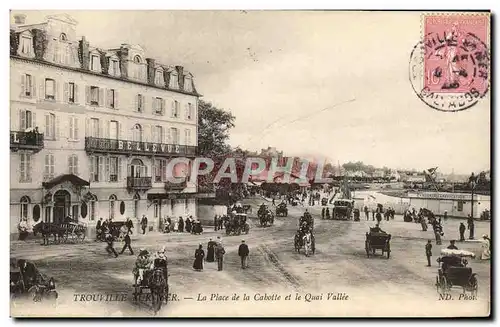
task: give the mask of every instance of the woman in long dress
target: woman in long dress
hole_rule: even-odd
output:
[[[491,256],[491,241],[487,235],[483,235],[483,243],[482,248],[483,246],[483,251],[481,257],[482,260],[490,260]]]
[[[195,252],[195,259],[193,265],[193,269],[197,270],[198,271],[202,271],[203,269],[203,260],[205,256],[205,252],[204,252],[202,244],[200,244],[198,249]]]
[[[211,239],[210,239],[207,246],[207,254],[206,261],[209,262],[214,262],[215,260],[215,255],[214,257],[215,251],[216,242],[215,242]]]

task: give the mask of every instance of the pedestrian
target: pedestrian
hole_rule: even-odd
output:
[[[366,206],[364,206],[364,211],[367,222],[369,219],[369,214],[368,207]]]
[[[128,233],[132,234],[133,224],[133,223],[128,216],[126,219],[126,224],[125,224],[127,228],[127,233]]]
[[[474,239],[474,221],[470,214],[468,216],[468,222],[467,220],[469,232],[469,239]]]
[[[97,222],[96,227],[96,240],[102,239],[101,238],[103,223],[103,219],[101,216],[100,218]]]
[[[376,210],[372,209],[372,221],[376,220],[375,219],[375,211]]]
[[[214,218],[214,231],[218,231],[218,215],[215,215]]]
[[[215,255],[217,260],[218,266],[218,271],[222,271],[223,269],[223,257],[225,253],[225,250],[222,244],[222,242],[221,242],[219,243],[218,243],[216,248],[215,251]]]
[[[181,216],[180,218],[179,216],[178,227],[178,231],[182,233],[183,231],[184,233],[184,221]]]
[[[441,237],[440,233],[438,229],[435,229],[434,232],[436,241],[436,245],[441,245]]]
[[[272,202],[272,206],[275,206],[275,199],[273,195]]]
[[[114,244],[114,239],[112,235],[108,232],[106,235],[106,240],[107,244],[106,251],[109,253],[107,254],[111,254],[111,253],[115,255],[115,257],[118,257],[118,253],[115,250],[113,246]]]
[[[461,222],[459,227],[460,239],[461,242],[465,241],[465,236],[464,236],[466,229],[465,225]]]
[[[324,218],[325,220],[325,207],[323,207],[322,210],[321,215],[323,220]]]
[[[429,239],[425,247],[426,254],[427,260],[427,266],[430,267],[431,265],[432,247],[431,239],[430,241]]]
[[[202,271],[203,269],[203,260],[205,256],[205,252],[204,252],[202,244],[199,244],[199,246],[197,250],[195,252],[195,259],[193,265],[193,269],[195,269],[197,271]]]
[[[447,220],[448,216],[447,210],[445,210],[444,213],[443,217],[445,221]]]
[[[120,253],[121,254],[123,254],[126,249],[128,248],[130,252],[130,255],[134,255],[134,253],[131,247],[131,239],[129,234],[132,232],[127,232],[126,236],[124,238],[125,243]]]
[[[192,223],[190,219],[188,218],[190,217],[187,217],[185,223],[185,228],[186,232],[191,233]]]
[[[330,219],[330,212],[328,207],[327,206],[325,213],[325,215],[326,219]]]
[[[450,240],[450,245],[446,248],[449,249],[454,250],[458,250],[458,249],[455,245],[455,240]]]
[[[215,260],[214,256],[217,243],[212,240],[212,238],[210,238],[210,239],[207,246],[207,252],[206,261],[209,262],[214,262]]]
[[[246,269],[248,267],[247,264],[247,260],[249,253],[249,249],[247,244],[245,244],[245,240],[242,240],[238,250],[238,255],[240,256],[241,260],[241,265],[242,269]]]
[[[143,232],[143,236],[146,232],[148,222],[148,220],[146,216],[147,215],[143,215],[140,223],[141,224],[141,228]]]
[[[179,230],[179,223],[177,220],[174,224],[174,232],[178,232]]]

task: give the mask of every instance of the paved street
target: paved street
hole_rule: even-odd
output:
[[[398,315],[412,316],[415,308],[434,316],[487,314],[490,288],[490,262],[479,260],[481,250],[479,242],[456,243],[459,248],[476,252],[478,258],[469,260],[469,264],[479,276],[479,299],[470,301],[458,300],[461,289],[453,289],[451,294],[457,299],[450,301],[439,301],[434,283],[437,272],[437,258],[441,247],[433,244],[433,267],[427,267],[424,247],[427,239],[433,239],[432,228],[425,232],[421,231],[420,224],[405,223],[399,215],[392,221],[382,223],[381,227],[392,235],[390,259],[380,256],[367,258],[364,248],[365,233],[375,222],[363,220],[359,222],[328,221],[320,219],[320,207],[309,209],[315,218],[316,254],[310,257],[294,252],[293,237],[303,207],[289,207],[289,217],[277,218],[273,227],[262,228],[257,226],[256,211],[262,200],[252,199],[243,202],[253,204],[250,235],[225,237],[225,233],[206,229],[206,233],[200,236],[185,234],[164,234],[134,235],[132,246],[136,253],[142,246],[152,251],[166,245],[169,262],[169,286],[174,298],[159,314],[167,316],[194,316],[241,315],[264,316],[283,312],[284,296],[292,294],[287,306],[288,315],[307,315],[314,308],[314,314],[329,316],[344,316],[347,306],[351,315],[390,316],[396,305]],[[152,316],[148,303],[136,304],[132,303],[132,270],[136,257],[127,253],[116,259],[106,254],[104,243],[65,244],[42,247],[34,239],[27,242],[12,242],[11,257],[32,259],[42,272],[55,278],[60,296],[57,307],[48,309],[41,304],[17,303],[12,306],[13,315],[19,309],[26,315],[28,306],[34,315],[54,314],[54,310],[64,315]],[[192,270],[195,248],[202,242],[205,250],[209,239],[221,234],[226,250],[224,271],[218,273],[216,263],[206,263],[203,273]],[[116,302],[96,302],[74,301],[75,294],[127,294],[127,300]],[[460,220],[450,219],[444,223],[445,234],[442,247],[446,247],[451,239],[457,239]],[[249,269],[241,270],[237,249],[243,238],[250,247]],[[476,239],[485,233],[490,234],[490,223],[476,222]],[[240,301],[227,301],[223,306],[215,299],[235,293],[240,296]],[[328,300],[328,292],[343,297],[343,301]],[[273,301],[272,294],[281,296],[281,301]],[[259,301],[266,292],[269,300]],[[199,297],[207,296],[207,301],[197,301]],[[245,292],[249,300],[241,301]],[[118,242],[114,248],[122,248]]]

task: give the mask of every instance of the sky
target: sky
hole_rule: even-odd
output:
[[[182,65],[194,75],[196,86],[203,99],[232,112],[236,119],[230,138],[231,145],[253,150],[274,146],[288,155],[325,157],[334,162],[360,161],[379,167],[385,166],[400,169],[413,168],[421,170],[438,166],[443,173],[465,174],[490,168],[490,102],[488,97],[470,109],[454,113],[439,112],[427,106],[414,94],[409,81],[410,52],[421,37],[421,18],[418,12],[248,11],[64,11],[78,21],[77,35],[86,37],[92,45],[107,48],[115,47],[122,43],[140,44],[149,56],[169,65]],[[23,11],[27,16],[27,23],[43,22],[45,15],[63,13],[55,11]]]

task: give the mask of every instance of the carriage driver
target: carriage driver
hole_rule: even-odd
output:
[[[162,270],[164,274],[165,280],[168,280],[168,274],[167,270],[168,266],[168,261],[165,252],[165,246],[163,246],[155,255],[155,257],[152,264],[152,268],[155,269],[162,269]]]
[[[137,278],[136,284],[138,285],[142,283],[144,271],[150,269],[151,265],[151,261],[150,259],[149,252],[143,248],[140,251],[135,264],[134,271],[133,269],[134,278],[138,277]]]

